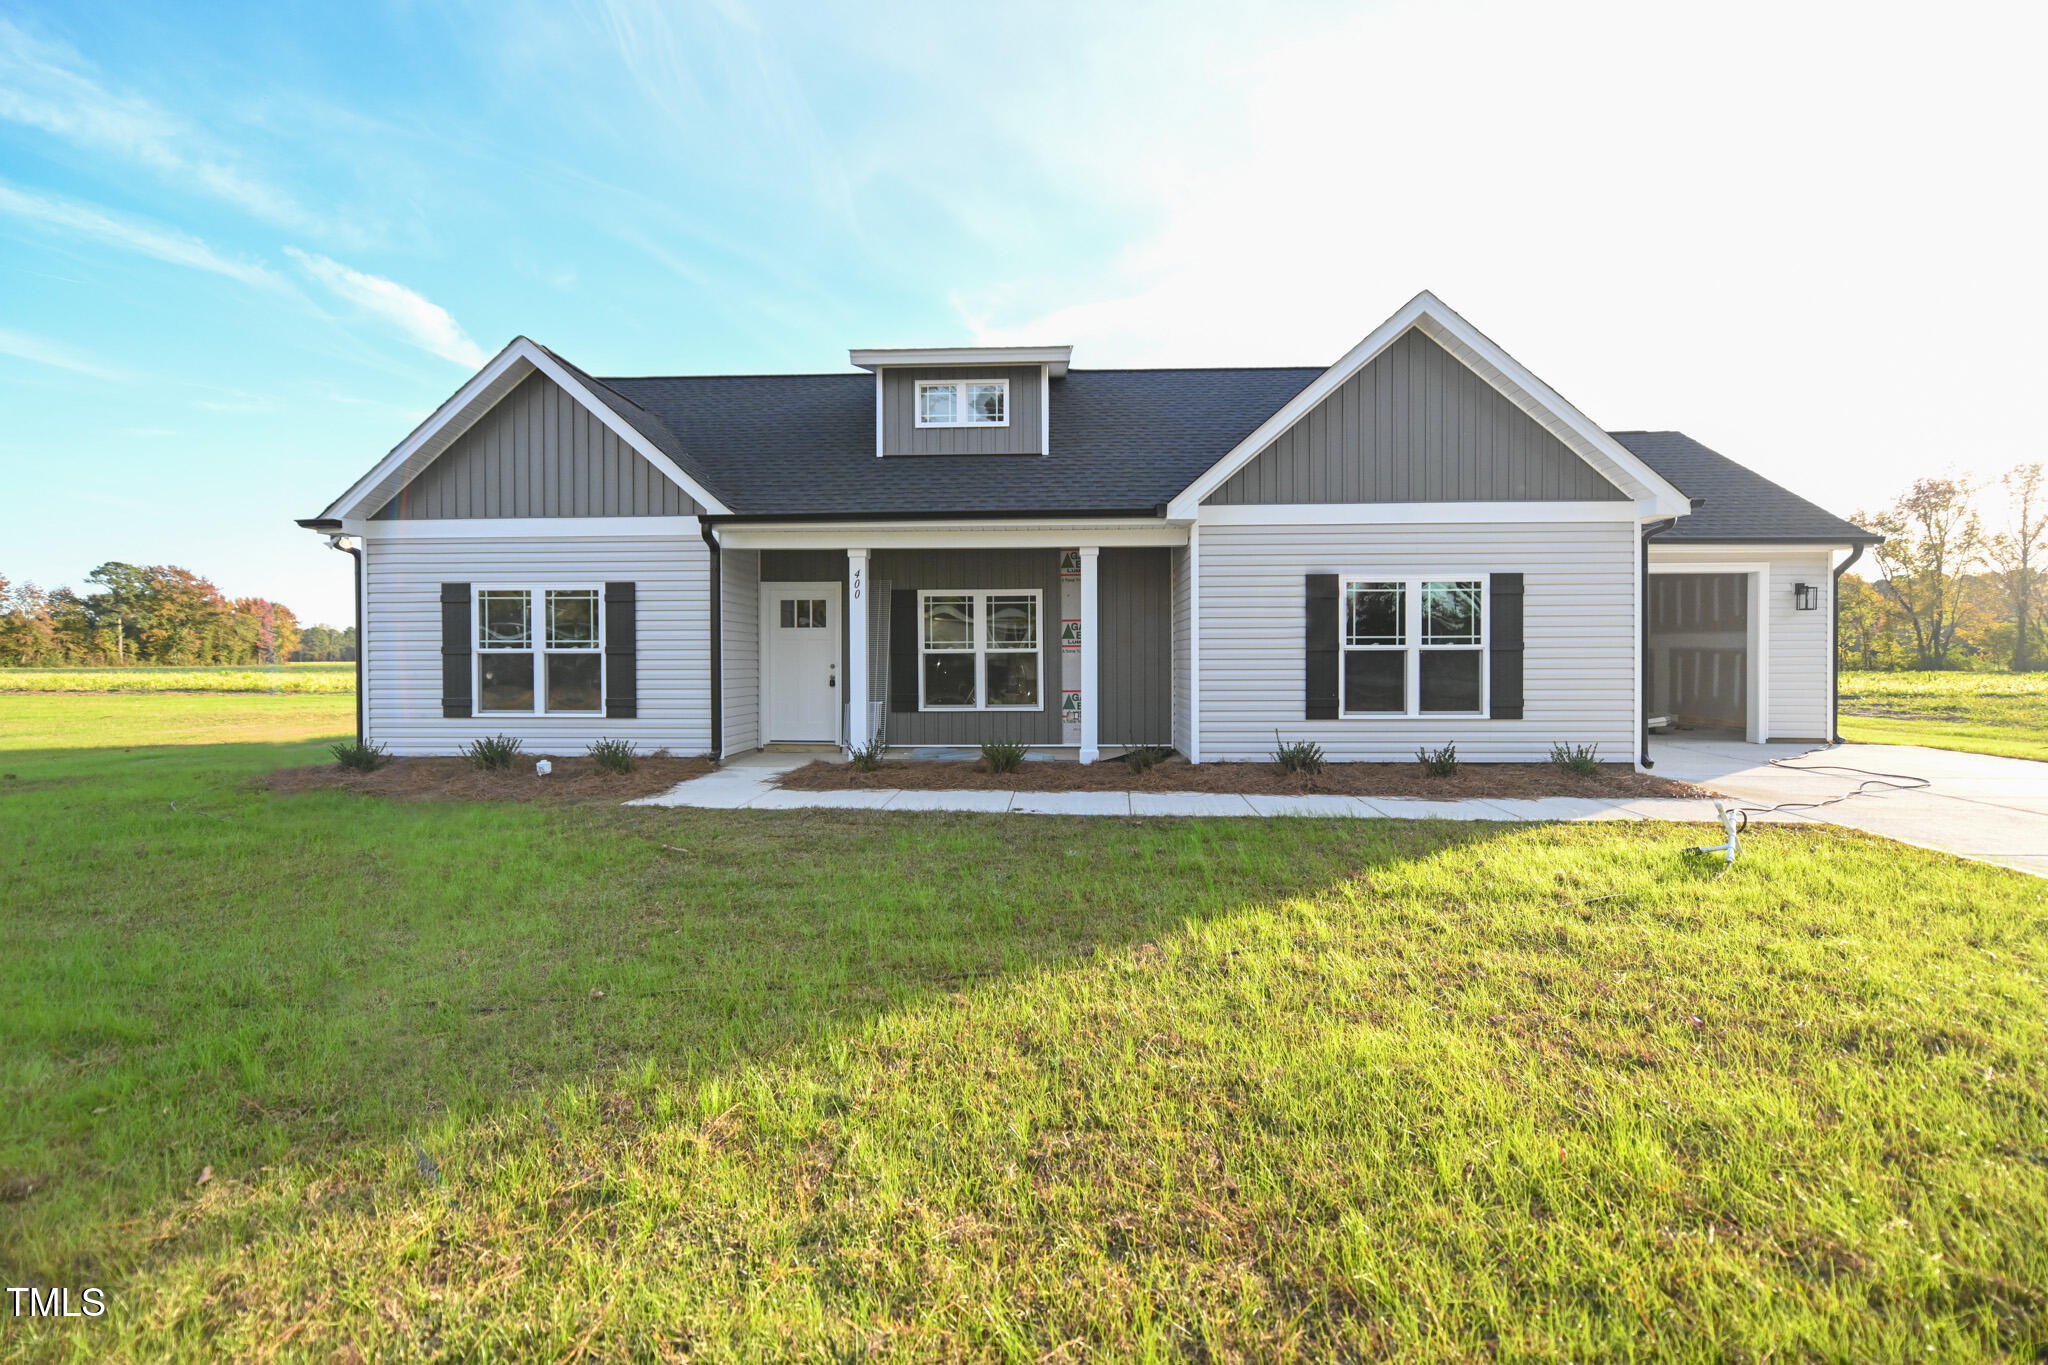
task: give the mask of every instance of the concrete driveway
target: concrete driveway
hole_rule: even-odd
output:
[[[1863,793],[1816,810],[1792,813],[2048,877],[2048,763],[1909,746],[1844,744],[1833,748],[1796,744],[1753,745],[1734,740],[1681,736],[1651,738],[1656,775],[1705,784],[1755,806],[1818,801],[1851,793],[1868,780],[1873,785]],[[1911,790],[1888,789],[1872,774],[1893,774],[1925,780],[1928,785]]]

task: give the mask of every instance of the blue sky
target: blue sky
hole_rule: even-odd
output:
[[[107,559],[184,563],[236,594],[270,593],[313,620],[349,618],[347,563],[290,522],[318,511],[512,335],[529,334],[598,374],[835,370],[851,345],[1072,342],[1078,365],[1327,363],[1420,287],[1432,288],[1607,426],[1680,427],[1845,514],[1934,469],[1987,473],[2047,454],[2030,401],[2048,367],[2038,145],[2048,114],[2031,62],[2045,35],[2035,6],[1503,4],[902,6],[553,4],[286,6],[0,5],[0,574],[55,586]]]

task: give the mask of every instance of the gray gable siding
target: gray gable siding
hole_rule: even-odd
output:
[[[688,516],[704,510],[591,412],[543,374],[535,373],[515,388],[374,515],[379,520],[552,517]]]
[[[1042,446],[1041,366],[884,367],[882,378],[883,452],[888,455],[1041,454]],[[999,427],[957,428],[917,428],[915,421],[915,386],[919,380],[1009,379],[1009,426]]]
[[[1566,501],[1625,500],[1625,495],[1492,386],[1423,334],[1411,330],[1304,416],[1206,499],[1207,504],[1273,504],[1552,500]]]

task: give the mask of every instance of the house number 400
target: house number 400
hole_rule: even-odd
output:
[[[863,569],[854,569],[851,584],[852,597],[856,600],[861,599],[863,594]]]

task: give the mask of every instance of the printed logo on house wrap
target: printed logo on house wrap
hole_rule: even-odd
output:
[[[1062,578],[1078,578],[1081,572],[1079,550],[1074,548],[1062,552],[1060,570]]]
[[[1064,691],[1062,697],[1062,708],[1061,713],[1064,721],[1078,721],[1081,715],[1081,692],[1077,689]]]
[[[1062,648],[1069,650],[1079,650],[1081,643],[1081,623],[1078,618],[1062,619],[1060,641]]]

